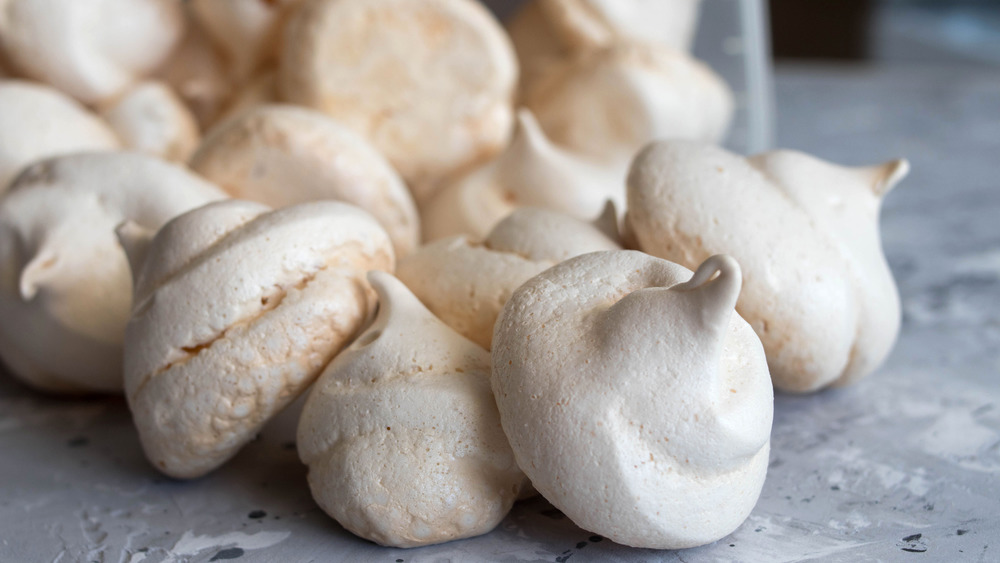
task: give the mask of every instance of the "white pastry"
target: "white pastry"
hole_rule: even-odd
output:
[[[261,64],[275,61],[280,51],[281,31],[287,17],[302,0],[191,0],[192,11],[201,24],[228,58],[238,82],[251,75]]]
[[[163,227],[144,251],[143,240],[126,242],[135,254],[148,256],[136,272],[135,303],[126,331],[124,356],[125,392],[147,459],[163,473],[178,478],[199,477],[224,463],[255,435],[268,420],[304,391],[333,357],[357,334],[370,312],[374,297],[363,275],[370,269],[392,270],[394,258],[388,236],[371,216],[356,207],[337,202],[314,202],[272,211],[260,204],[234,200],[205,206],[180,216]],[[134,236],[124,229],[123,240]]]
[[[122,341],[132,299],[132,283],[126,256],[115,235],[115,227],[128,220],[139,230],[154,231],[179,213],[225,197],[224,192],[180,167],[140,154],[108,152],[67,156],[41,161],[25,169],[0,202],[0,354],[12,373],[36,388],[57,392],[120,392],[122,388]]]
[[[693,276],[681,266],[634,251],[596,252],[568,260],[529,280],[515,291],[497,322],[494,339],[492,383],[503,425],[518,462],[539,492],[580,527],[629,546],[662,549],[688,548],[718,540],[735,530],[747,517],[758,499],[767,469],[773,407],[772,390],[763,349],[750,327],[733,309],[740,291],[740,268],[732,258],[718,255],[706,261]]]
[[[276,208],[315,200],[334,199],[357,205],[372,214],[391,235],[398,257],[408,253],[419,243],[419,219],[414,202],[404,183],[388,162],[358,134],[322,113],[292,106],[264,105],[248,111],[224,122],[209,132],[191,160],[192,169],[227,190],[233,197],[257,201]]]
[[[374,324],[328,366],[313,388],[300,420],[297,442],[301,458],[309,467],[309,485],[319,506],[351,532],[382,545],[412,547],[470,537],[489,532],[505,517],[517,496],[524,479],[503,432],[489,380],[490,353],[461,336],[432,315],[399,281],[384,272],[373,272],[367,277],[379,296],[379,311]]]
[[[775,385],[786,391],[803,392],[849,383],[875,370],[889,354],[900,326],[900,303],[894,280],[883,255],[878,230],[878,217],[882,196],[907,174],[908,164],[903,160],[865,168],[840,167],[801,153],[781,150],[746,159],[713,146],[682,142],[660,142],[649,147],[636,158],[628,182],[628,224],[642,251],[690,266],[715,253],[729,253],[741,262],[745,285],[737,310],[753,327],[764,345]]]
[[[424,239],[428,241],[460,234],[469,235],[473,240],[483,239],[497,223],[515,209],[525,206],[545,208],[565,213],[581,219],[589,219],[599,214],[608,200],[614,201],[619,208],[624,209],[624,182],[626,170],[619,167],[600,166],[555,146],[548,141],[530,112],[521,109],[511,143],[497,159],[446,186],[424,205],[422,210]]]
[[[624,42],[597,49],[586,50],[554,67],[537,81],[525,82],[522,103],[531,110],[550,139],[560,146],[599,161],[627,165],[636,152],[650,141],[662,138],[718,141],[725,135],[733,112],[733,97],[726,83],[707,66],[684,53],[655,43]]]
[[[0,196],[7,188],[8,184],[25,166],[43,158],[76,152],[119,149],[121,142],[104,121],[74,100],[51,88],[40,84],[18,80],[0,80],[0,147]]]
[[[319,109],[359,132],[390,160],[412,189],[419,204],[430,196],[439,180],[488,160],[507,144],[513,119],[513,92],[517,78],[516,56],[504,31],[487,10],[475,0],[311,0],[299,7],[289,20],[280,66],[279,89],[285,101]]]
[[[700,0],[533,0],[525,3],[508,23],[507,27],[515,47],[522,70],[525,75],[537,75],[546,71],[546,67],[586,49],[610,45],[625,40],[636,40],[663,44],[673,49],[687,51],[693,39]]]
[[[184,103],[171,88],[162,82],[144,81],[135,85],[102,111],[102,115],[128,149],[146,153],[171,161],[185,162],[197,146],[200,136],[196,119]]]
[[[483,242],[474,242],[463,236],[442,239],[422,247],[399,262],[396,275],[439,318],[462,335],[489,350],[496,318],[512,291],[531,277],[563,260],[583,253],[620,248],[614,235],[599,227],[561,213],[537,208],[525,207],[516,210],[498,224]],[[614,224],[615,209],[611,205],[598,222],[602,225]]]
[[[182,36],[184,21],[181,2],[173,0],[5,0],[0,5],[0,44],[9,62],[25,76],[47,83],[85,103],[97,103],[114,98],[135,82],[155,70],[168,56]]]

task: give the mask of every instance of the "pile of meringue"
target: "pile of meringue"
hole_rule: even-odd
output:
[[[684,548],[717,541],[741,525],[760,496],[768,463],[773,391],[810,392],[854,382],[878,368],[891,350],[901,321],[898,294],[881,249],[878,224],[881,199],[908,171],[904,160],[866,168],[841,167],[798,152],[776,151],[745,158],[719,148],[735,105],[726,83],[688,53],[698,0],[533,0],[503,26],[476,0],[0,0],[0,356],[8,372],[39,390],[65,394],[124,393],[149,463],[173,478],[197,478],[225,464],[286,406],[307,392],[296,443],[316,502],[349,531],[382,545],[411,547],[475,536],[495,528],[518,499],[539,493],[582,528],[631,547]]]

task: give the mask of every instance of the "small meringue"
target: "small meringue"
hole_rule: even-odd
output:
[[[164,226],[151,241],[126,229],[118,230],[135,263],[135,304],[125,333],[124,364],[126,396],[147,458],[159,471],[177,478],[199,477],[223,464],[256,435],[266,422],[304,391],[333,357],[357,334],[370,312],[375,299],[363,275],[370,269],[392,270],[394,254],[387,234],[370,215],[355,207],[337,202],[312,202],[269,212],[262,204],[233,200],[204,206],[180,216]]]
[[[515,288],[538,273],[567,258],[592,251],[619,249],[616,233],[616,215],[613,205],[609,205],[594,225],[558,212],[528,207],[517,209],[500,222],[482,243],[473,242],[463,236],[442,239],[422,247],[399,262],[396,275],[430,310],[450,327],[484,348],[489,349],[496,317]]]
[[[351,532],[382,545],[413,547],[480,535],[494,529],[510,510],[524,480],[502,429],[489,380],[490,354],[436,319],[398,280],[384,272],[371,272],[368,278],[379,297],[379,312],[373,325],[331,363],[313,387],[300,419],[297,443],[301,458],[309,467],[309,484],[319,506]]]
[[[234,197],[260,202],[275,208],[311,201],[333,199],[357,205],[372,214],[390,234],[398,257],[408,253],[419,243],[419,217],[411,195],[394,169],[368,142],[351,130],[324,114],[308,109],[282,105],[263,105],[224,122],[208,133],[191,160],[192,169],[221,186]]]
[[[174,216],[207,203],[225,198],[224,192],[181,167],[148,156],[131,153],[107,152],[64,156],[41,161],[27,168],[13,183],[9,191],[0,201],[0,355],[15,376],[39,389],[56,392],[122,392],[122,342],[132,300],[132,282],[126,255],[115,236],[116,226],[126,221],[139,230],[153,232]]]
[[[740,291],[740,268],[730,256],[711,257],[693,274],[678,265],[634,251],[596,252],[568,260],[531,279],[515,291],[497,322],[494,338],[492,383],[503,426],[518,462],[539,492],[580,527],[631,547],[677,549],[706,544],[728,535],[746,519],[759,497],[767,470],[773,407],[772,390],[763,349],[750,327],[733,309]]]
[[[474,0],[312,0],[300,6],[288,21],[279,72],[279,91],[287,102],[320,109],[361,134],[383,153],[406,180],[419,204],[430,196],[441,179],[486,161],[507,144],[513,119],[513,95],[518,73],[514,50],[500,25],[484,7]]]
[[[476,239],[483,239],[497,223],[517,207],[530,206],[551,209],[582,219],[588,219],[599,214],[608,200],[612,200],[619,208],[624,208],[624,182],[626,170],[619,167],[603,167],[560,149],[549,142],[528,110],[520,110],[511,144],[497,159],[446,186],[424,205],[422,210],[424,239],[430,241],[449,236],[464,234]]]
[[[907,174],[908,164],[904,159],[865,168],[844,168],[795,151],[774,151],[746,159],[716,147],[687,142],[662,142],[653,144],[637,156],[628,180],[628,212],[625,220],[642,251],[690,266],[715,253],[725,252],[739,260],[744,272],[744,288],[737,309],[756,331],[765,348],[775,386],[786,391],[803,392],[850,383],[872,372],[882,363],[893,346],[900,324],[899,296],[880,245],[878,218],[882,196]]]
[[[195,117],[172,89],[164,83],[155,81],[144,81],[135,85],[102,111],[102,115],[128,149],[146,153],[171,161],[185,162],[198,144],[200,135]]]

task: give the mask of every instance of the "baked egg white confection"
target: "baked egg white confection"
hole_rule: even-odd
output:
[[[684,267],[636,251],[595,252],[570,259],[532,278],[514,292],[496,323],[492,356],[492,383],[504,429],[518,462],[538,491],[581,528],[628,546],[659,549],[678,549],[706,544],[728,535],[746,519],[759,497],[767,469],[773,406],[772,389],[763,349],[751,328],[733,309],[740,291],[740,268],[730,256],[711,256],[693,275]]]
[[[307,388],[332,358],[359,332],[372,310],[375,298],[364,276],[370,270],[392,270],[394,258],[388,235],[370,215],[358,208],[338,202],[313,202],[271,211],[261,204],[232,200],[198,208],[166,224],[151,241],[124,228],[119,233],[136,264],[135,304],[126,331],[124,356],[126,396],[147,458],[160,471],[175,478],[197,478],[224,463],[257,434],[263,425]]]
[[[525,481],[503,432],[489,381],[490,354],[454,331],[431,314],[401,282],[384,272],[371,272],[368,277],[379,297],[379,311],[374,323],[324,371],[311,392],[300,420],[297,442],[301,458],[309,467],[309,485],[319,506],[351,532],[382,545],[412,547],[470,537],[489,532],[506,516]]]
[[[139,153],[103,152],[50,158],[31,165],[14,182],[0,201],[0,356],[16,377],[37,388],[54,392],[122,392],[122,342],[132,300],[132,280],[126,255],[114,232],[122,222],[130,222],[136,230],[151,232],[183,212],[226,197],[224,192],[181,167]]]
[[[621,248],[615,235],[616,215],[613,206],[609,206],[603,215],[593,224],[550,210],[528,207],[518,208],[499,223],[485,240],[478,242],[463,236],[445,238],[423,246],[399,262],[396,275],[435,315],[456,331],[484,348],[489,349],[497,316],[508,298],[517,287],[540,272],[567,258],[589,252]]]
[[[715,252],[733,255],[743,268],[744,286],[737,309],[756,331],[765,348],[775,386],[786,391],[807,392],[852,382],[874,371],[891,351],[900,326],[899,295],[881,247],[878,224],[882,197],[907,174],[909,166],[905,159],[862,168],[842,167],[796,151],[776,151],[745,158],[716,147],[690,142],[666,141],[651,145],[637,156],[628,179],[627,225],[642,251],[691,267]]]

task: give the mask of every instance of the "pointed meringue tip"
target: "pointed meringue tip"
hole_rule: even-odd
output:
[[[25,266],[22,270],[19,280],[19,292],[21,299],[25,302],[29,302],[35,298],[39,291],[51,278],[51,273],[58,262],[58,255],[46,251],[42,251],[35,255]]]
[[[612,240],[619,244],[623,243],[619,224],[617,208],[613,200],[608,199],[605,204],[599,216],[592,221],[591,224]]]
[[[118,225],[115,229],[116,236],[128,259],[134,278],[141,270],[155,233],[152,229],[146,228],[131,220],[126,220]]]
[[[867,169],[873,174],[872,185],[872,191],[878,197],[883,197],[890,191],[903,179],[909,174],[910,168],[910,164],[908,160],[904,159],[898,159]]]
[[[716,303],[725,310],[734,308],[739,296],[742,285],[742,276],[741,269],[737,261],[732,256],[719,254],[709,257],[696,270],[689,281],[675,285],[672,289],[683,292],[696,291],[708,291],[717,297]]]
[[[374,325],[384,325],[392,315],[401,310],[421,310],[430,313],[404,283],[390,273],[378,270],[372,270],[367,273],[367,280],[377,295],[379,306]]]
[[[517,112],[517,123],[511,144],[512,146],[518,143],[526,143],[532,146],[546,146],[550,144],[542,129],[536,118],[531,111],[525,108],[520,108]]]

